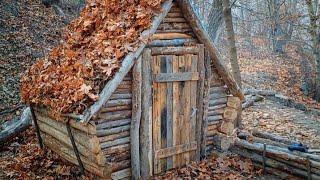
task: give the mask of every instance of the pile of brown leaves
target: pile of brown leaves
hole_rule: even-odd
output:
[[[154,13],[160,10],[161,6],[162,0],[155,0],[151,1],[147,0],[112,0],[108,1],[98,0],[88,0],[85,7],[81,13],[80,17],[73,21],[67,28],[63,43],[52,50],[48,57],[40,60],[29,69],[23,77],[21,81],[21,95],[24,102],[31,104],[42,105],[58,112],[66,113],[69,112],[81,113],[86,107],[98,99],[98,95],[105,83],[110,79],[120,66],[121,61],[128,52],[135,51],[139,43],[145,40],[139,39],[140,33],[149,27]]]
[[[193,162],[182,168],[170,171],[163,175],[155,178],[156,179],[230,179],[234,180],[241,179],[251,179],[261,174],[261,170],[255,170],[253,164],[250,159],[241,158],[240,156],[232,154],[225,155],[221,155],[214,154],[211,158],[204,160],[197,164],[197,163]]]
[[[50,150],[45,147],[45,149],[40,149],[34,133],[34,129],[30,129],[21,134],[22,138],[17,138],[14,142],[7,146],[0,146],[0,179],[96,179],[95,176],[87,172],[83,175],[80,175],[80,169],[76,166],[69,163],[61,159],[58,155],[54,153]]]

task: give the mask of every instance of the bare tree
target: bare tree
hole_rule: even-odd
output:
[[[283,42],[284,34],[282,26],[281,28],[280,19],[280,11],[281,5],[283,2],[279,0],[268,0],[268,4],[270,23],[271,21],[270,37],[272,41],[272,47],[274,52],[279,53],[284,53],[283,47],[284,45],[284,40]]]
[[[308,10],[308,15],[310,20],[309,27],[309,34],[311,35],[312,43],[312,49],[314,57],[316,64],[316,72],[315,91],[316,89],[315,96],[315,101],[316,99],[319,103],[320,101],[320,33],[319,22],[318,22],[320,18],[319,19],[320,13],[319,15],[320,4],[319,0],[305,0]]]
[[[235,41],[235,35],[233,27],[232,17],[231,10],[230,1],[228,0],[223,0],[223,14],[226,28],[228,43],[229,47],[230,59],[232,70],[233,75],[239,86],[241,87],[241,77],[240,70],[237,58],[237,51]]]

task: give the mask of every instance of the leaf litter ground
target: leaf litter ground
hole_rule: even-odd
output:
[[[301,74],[299,60],[299,56],[293,51],[289,49],[288,54],[284,57],[278,56],[271,53],[267,55],[253,56],[244,51],[239,52],[240,57],[239,62],[240,64],[244,88],[251,89],[251,88],[269,90],[273,90],[283,95],[296,102],[301,103],[310,108],[320,109],[320,105],[310,97],[304,96],[300,89],[301,81]],[[243,121],[243,128],[248,131],[255,129],[279,135],[290,139],[299,141],[314,148],[320,148],[320,117],[317,115],[285,106],[277,102],[266,99],[262,101],[253,104],[255,105],[244,110],[242,115]]]

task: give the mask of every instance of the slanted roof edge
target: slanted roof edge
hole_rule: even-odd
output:
[[[121,82],[133,66],[136,60],[140,55],[143,51],[146,46],[146,45],[143,41],[135,52],[128,53],[124,59],[119,70],[111,80],[107,82],[107,83],[101,92],[99,96],[99,100],[97,101],[87,109],[84,112],[83,116],[80,116],[81,118],[80,122],[85,124],[89,122],[91,119],[109,99],[113,93],[117,88]],[[170,10],[172,6],[172,0],[166,0],[162,5],[162,12],[156,15],[153,20],[150,28],[146,30],[141,33],[140,38],[145,39],[147,39],[153,35],[156,31],[158,27],[166,16]]]
[[[220,54],[213,42],[207,33],[201,22],[198,18],[196,13],[192,6],[192,2],[189,0],[177,0],[185,18],[189,23],[190,26],[200,42],[204,44],[204,45],[208,51],[213,61],[212,62],[224,82],[228,87],[233,95],[240,98],[242,101],[244,98],[244,96],[239,86],[222,62],[222,59]]]

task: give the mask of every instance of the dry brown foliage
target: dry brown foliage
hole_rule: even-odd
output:
[[[98,99],[98,95],[106,82],[110,80],[121,64],[122,60],[128,52],[131,52],[136,50],[140,42],[145,40],[139,38],[141,32],[150,26],[152,18],[156,12],[160,11],[162,0],[156,0],[152,1],[144,0],[112,0],[108,1],[96,0],[88,0],[85,7],[81,13],[80,17],[73,21],[66,29],[64,40],[61,44],[52,50],[46,58],[40,60],[29,69],[21,79],[21,96],[23,101],[29,104],[42,105],[56,112],[63,113],[73,112],[80,113],[88,106]]]

